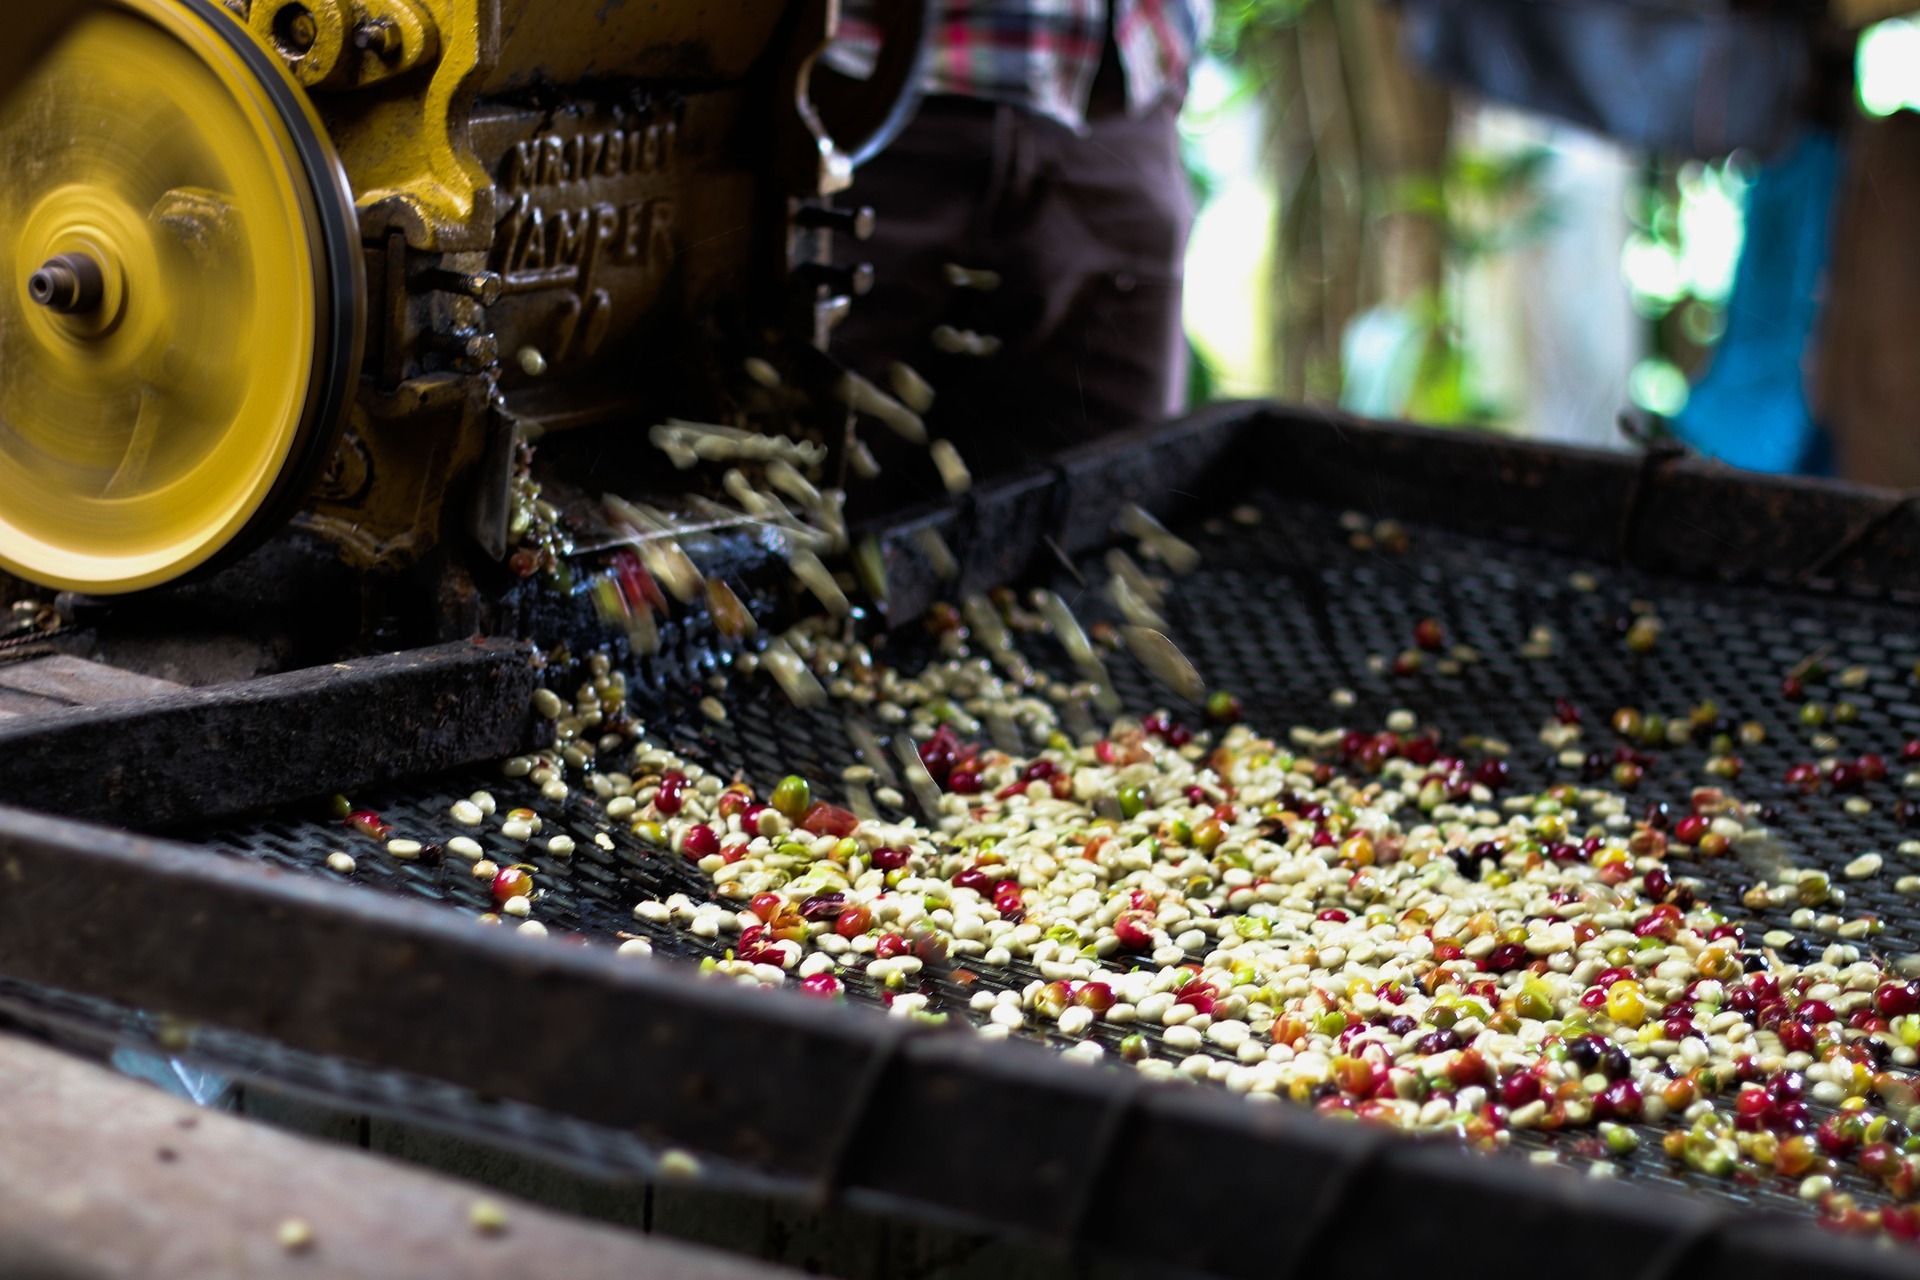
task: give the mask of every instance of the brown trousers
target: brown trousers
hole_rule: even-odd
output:
[[[889,362],[900,359],[920,372],[937,391],[929,429],[954,439],[977,472],[1044,454],[1122,427],[1177,414],[1185,402],[1186,348],[1181,320],[1181,269],[1194,203],[1179,153],[1175,104],[1169,100],[1138,119],[1110,109],[1094,115],[1086,135],[1014,107],[937,95],[888,150],[858,170],[851,196],[876,211],[876,232],[863,249],[876,268],[875,284],[836,332],[832,351],[883,387]],[[930,335],[940,324],[998,338],[994,355],[949,354],[936,348]],[[999,273],[999,285],[990,290],[953,284],[947,265]]]

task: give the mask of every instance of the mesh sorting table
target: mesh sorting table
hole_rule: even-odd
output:
[[[1560,1172],[1391,1137],[1194,1085],[1145,1086],[1129,1071],[1056,1063],[1043,1052],[879,1017],[874,991],[855,976],[848,1010],[691,979],[688,966],[634,964],[566,941],[648,936],[658,955],[692,960],[725,947],[633,917],[639,899],[712,894],[703,874],[613,825],[611,850],[592,797],[577,791],[547,825],[575,836],[571,859],[531,856],[490,829],[476,834],[501,861],[532,861],[543,892],[534,912],[558,937],[515,939],[470,923],[492,900],[459,859],[396,861],[345,832],[320,800],[175,830],[167,845],[90,846],[129,912],[206,964],[256,963],[260,978],[178,982],[158,943],[69,969],[0,944],[0,1002],[18,1016],[137,1039],[313,1093],[616,1171],[649,1173],[665,1146],[690,1147],[735,1181],[994,1223],[1171,1270],[1251,1276],[1311,1265],[1356,1231],[1408,1245],[1496,1202],[1517,1249],[1535,1242],[1577,1273],[1769,1273],[1805,1267],[1903,1270],[1910,1258],[1815,1233],[1790,1183],[1739,1183],[1676,1172],[1653,1140],[1630,1158],[1605,1157],[1590,1136],[1515,1134],[1519,1150],[1554,1148]],[[1504,739],[1517,790],[1583,778],[1537,740],[1558,699],[1581,708],[1594,749],[1615,706],[1679,715],[1711,698],[1727,720],[1765,726],[1733,791],[1766,804],[1782,852],[1846,885],[1846,916],[1877,915],[1885,931],[1859,944],[1899,956],[1920,950],[1920,899],[1895,892],[1908,833],[1897,764],[1864,816],[1780,784],[1788,764],[1818,756],[1813,733],[1833,734],[1844,753],[1896,753],[1920,732],[1920,575],[1910,555],[1920,536],[1906,504],[1882,495],[1748,478],[1680,458],[1597,455],[1232,406],[1101,447],[880,530],[898,619],[934,600],[1004,582],[1054,586],[1088,621],[1104,617],[1102,556],[1125,501],[1152,508],[1201,551],[1201,565],[1168,595],[1171,633],[1213,686],[1234,691],[1262,731],[1378,725],[1402,707],[1447,736]],[[800,712],[763,679],[727,678],[733,656],[695,616],[669,632],[663,654],[635,665],[634,707],[653,741],[761,789],[797,770],[828,791],[855,756],[846,703]],[[401,832],[436,841],[457,834],[448,805],[484,785],[506,806],[533,801],[532,786],[477,766],[352,793]],[[1741,857],[1673,861],[1752,935],[1785,930],[1789,956],[1809,960],[1834,939],[1740,898],[1770,868]],[[1221,1239],[1177,1228],[1213,1196],[1201,1167],[1274,1205],[1259,1238]],[[1812,655],[1867,679],[1811,696],[1857,704],[1852,723],[1806,728],[1780,680]],[[1708,753],[1701,744],[1657,747],[1636,799],[1684,807]],[[930,978],[931,1007],[965,1021],[972,991],[1026,985],[1034,969],[969,963],[970,985]],[[1397,674],[1392,662],[1428,617],[1477,656]],[[1185,707],[1119,655],[1109,662],[1127,711]],[[36,886],[34,857],[87,843],[65,823],[9,835]],[[959,583],[938,582],[913,535],[937,527],[963,562]],[[1651,606],[1664,628],[1651,653],[1630,653],[1620,637],[1628,619]],[[876,1138],[910,1125],[920,1153],[908,1166],[869,1158]],[[927,655],[917,629],[902,625],[877,656],[908,669]],[[1400,522],[1406,545],[1354,537],[1349,511]],[[1603,1232],[1608,1245],[1574,1257],[1556,1243],[1573,1224]],[[1888,865],[1867,881],[1843,881],[1839,868],[1870,849]],[[1065,674],[1065,657],[1047,638],[1023,639],[1030,660]],[[360,858],[350,886],[324,865],[336,848]],[[198,926],[168,916],[188,888],[199,892]],[[547,629],[582,634],[585,615],[555,609]],[[1540,627],[1554,635],[1552,656],[1525,656]],[[728,710],[717,724],[694,704],[709,694]]]

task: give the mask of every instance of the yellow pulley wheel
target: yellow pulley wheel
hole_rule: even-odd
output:
[[[208,0],[103,0],[0,103],[0,561],[0,568],[42,585],[104,595],[154,586],[235,554],[285,521],[332,450],[359,366],[364,291],[353,210],[340,167],[304,96],[280,63],[231,17]]]

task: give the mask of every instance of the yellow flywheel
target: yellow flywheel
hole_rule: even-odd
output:
[[[298,502],[333,446],[359,368],[364,290],[352,207],[340,166],[300,88],[248,31],[209,0],[99,0],[0,104],[0,567],[39,584],[103,595],[154,586],[231,555],[280,525]]]

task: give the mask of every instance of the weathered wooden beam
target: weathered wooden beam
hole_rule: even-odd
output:
[[[72,707],[153,696],[182,689],[182,685],[59,652],[30,658],[0,662],[0,720],[21,717],[37,718]]]
[[[10,1099],[10,1120],[0,1128],[0,1272],[8,1275],[254,1277],[511,1277],[546,1275],[694,1280],[775,1280],[798,1273],[674,1242],[577,1220],[397,1162],[196,1107],[80,1059],[19,1037],[0,1036],[0,1092]],[[502,1209],[498,1230],[483,1230],[473,1222],[476,1202]],[[297,1222],[311,1232],[311,1243],[299,1246]]]
[[[278,675],[0,721],[0,801],[97,821],[152,829],[239,813],[284,801],[419,774],[513,753],[531,744],[539,725],[528,706],[536,681],[526,646],[507,640],[476,640],[335,663]]]

